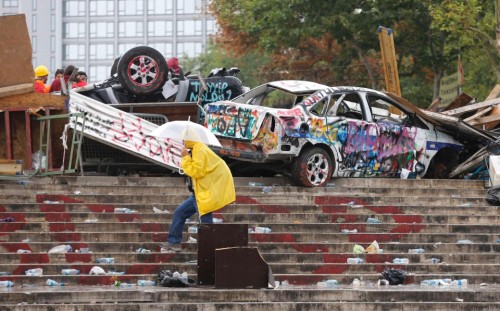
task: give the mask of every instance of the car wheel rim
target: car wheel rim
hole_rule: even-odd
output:
[[[155,60],[147,56],[142,55],[138,56],[131,60],[128,67],[128,75],[131,82],[138,86],[143,87],[147,87],[151,85],[156,81],[158,77],[159,67]]]
[[[327,179],[329,168],[328,160],[324,155],[320,154],[315,154],[308,159],[307,166],[307,170],[308,178],[309,182],[313,185],[319,185],[323,183]]]

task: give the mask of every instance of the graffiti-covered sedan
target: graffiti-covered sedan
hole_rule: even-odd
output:
[[[325,186],[331,177],[375,177],[426,176],[438,178],[445,177],[453,167],[457,165],[464,150],[464,139],[474,141],[482,136],[472,127],[456,130],[457,126],[432,117],[422,111],[405,100],[392,94],[359,87],[326,87],[299,101],[290,108],[273,108],[252,104],[253,98],[244,102],[225,101],[208,104],[205,125],[217,135],[223,146],[218,153],[236,163],[253,162],[259,165],[245,165],[255,169],[263,167],[278,172],[290,174],[296,184],[306,186]]]

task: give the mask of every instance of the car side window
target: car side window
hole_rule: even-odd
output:
[[[331,102],[333,103],[327,115],[330,116],[335,116],[348,118],[360,120],[364,120],[363,115],[361,100],[359,96],[355,93],[348,93],[346,94],[338,94],[332,97]]]
[[[374,121],[378,123],[393,123],[403,125],[404,121],[407,117],[407,114],[393,104],[389,101],[377,96],[369,95],[368,100],[369,105]]]
[[[314,105],[310,110],[310,112],[316,116],[320,117],[323,116],[323,113],[327,104],[329,101],[329,97],[325,97],[327,98],[324,98],[320,101],[315,104]]]

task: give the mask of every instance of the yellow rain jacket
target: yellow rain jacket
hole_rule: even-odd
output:
[[[207,146],[201,142],[187,141],[185,143],[186,148],[191,149],[191,155],[184,156],[181,161],[181,167],[187,175],[191,177],[193,182],[193,187],[198,208],[199,214],[201,216],[219,209],[235,201],[236,198],[234,184],[232,175],[226,163]]]

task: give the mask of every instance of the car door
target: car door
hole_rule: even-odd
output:
[[[369,112],[365,104],[357,91],[347,91],[330,95],[329,105],[324,115],[329,142],[338,151],[337,158],[338,165],[336,175],[342,177],[364,176],[369,175],[375,164],[376,158],[376,150],[378,150],[378,131],[376,125],[371,121]]]

